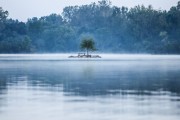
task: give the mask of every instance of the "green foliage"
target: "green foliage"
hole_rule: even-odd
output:
[[[0,41],[0,53],[27,53],[31,52],[31,44],[30,46],[31,40],[28,38],[30,37],[24,36],[18,36],[14,37],[10,37],[5,39],[7,40]]]
[[[93,38],[83,38],[80,45],[81,49],[86,49],[86,50],[88,56],[89,51],[95,51],[96,50],[95,46],[95,42],[94,42]]]
[[[34,52],[74,52],[79,50],[79,45],[81,36],[91,35],[96,41],[96,45],[100,52],[137,53],[174,54],[180,54],[180,0],[177,4],[177,6],[172,6],[169,11],[161,10],[156,10],[151,6],[146,7],[142,5],[139,5],[129,9],[123,6],[122,7],[112,6],[110,0],[102,0],[97,3],[92,3],[88,5],[76,6],[69,6],[64,8],[62,15],[53,14],[39,18],[33,17],[35,18],[30,19],[25,23],[17,21],[18,20],[7,19],[8,13],[9,12],[5,11],[0,7],[0,53]],[[29,42],[25,42],[25,35],[29,40]],[[23,44],[26,48],[22,48]]]
[[[4,11],[1,6],[0,9],[0,22],[1,22],[5,21],[8,15],[8,11]]]
[[[27,29],[26,24],[17,20],[7,19],[8,13],[9,12],[5,11],[0,7],[0,53],[27,53],[31,52],[31,40],[27,34]]]
[[[2,32],[5,28],[5,22],[8,15],[8,12],[3,10],[1,6],[0,9],[0,39],[1,41],[3,36]]]

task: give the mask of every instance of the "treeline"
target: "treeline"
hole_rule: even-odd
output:
[[[73,6],[65,7],[61,15],[53,14],[39,18],[34,17],[34,18],[28,20],[26,23],[17,21],[17,20],[8,19],[8,12],[3,10],[0,6],[0,53],[14,53],[49,52],[75,52],[80,50],[79,46],[81,38],[85,36],[90,36],[94,38],[97,47],[100,52],[132,53],[138,53],[171,54],[180,54],[180,1],[168,11],[164,10],[156,10],[151,6],[146,7],[142,5],[143,6],[136,6],[132,8],[112,6],[110,1],[106,0],[102,0],[97,3],[92,3],[88,5],[77,6]]]

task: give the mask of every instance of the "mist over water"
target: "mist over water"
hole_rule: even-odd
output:
[[[58,119],[67,120],[117,120],[121,119],[130,120],[141,120],[148,119],[161,120],[159,119],[168,120],[179,120],[180,116],[180,55],[139,55],[101,54],[102,59],[89,59],[85,58],[81,59],[77,58],[68,58],[69,54],[14,54],[10,55],[2,54],[0,57],[0,119],[5,120],[50,120],[60,120]]]
[[[98,54],[102,57],[101,59],[97,58],[69,58],[69,56],[74,55],[72,56],[77,56],[76,52],[71,54],[0,54],[0,60],[4,61],[7,60],[11,60],[9,61],[15,60],[30,61],[34,60],[36,61],[40,60],[45,61],[45,60],[50,61],[64,61],[62,60],[71,61],[82,61],[86,60],[91,61],[91,60],[100,61],[114,61],[131,60],[135,61],[144,60],[158,60],[156,61],[162,60],[171,60],[176,61],[180,60],[180,56],[178,55],[162,55],[144,54]],[[91,55],[97,55],[95,53]],[[170,62],[172,61],[168,61]]]

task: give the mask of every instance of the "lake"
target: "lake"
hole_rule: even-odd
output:
[[[69,54],[18,54],[20,55],[13,54],[9,55],[5,54],[0,54],[0,120],[150,120],[148,119],[157,120],[180,120],[180,55],[147,55],[105,54],[101,54],[102,58],[94,59],[88,59],[68,58]]]

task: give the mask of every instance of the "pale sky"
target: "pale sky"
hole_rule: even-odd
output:
[[[88,4],[92,2],[96,2],[100,0],[0,0],[0,7],[3,7],[3,9],[9,11],[9,18],[17,19],[21,21],[26,21],[27,19],[28,18],[45,16],[48,15],[52,13],[56,13],[58,14],[62,13],[63,8],[67,6],[71,6],[78,5]],[[176,6],[179,0],[111,0],[112,4],[113,5],[121,7],[121,6],[132,7],[133,7],[139,4],[140,5],[144,4],[145,6],[152,5],[155,9],[168,10],[169,10],[171,6]]]

